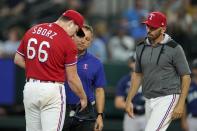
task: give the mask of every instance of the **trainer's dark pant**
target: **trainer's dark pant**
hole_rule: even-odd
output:
[[[66,117],[65,121],[63,131],[93,131],[94,127],[94,122],[86,122],[88,121],[84,122],[77,122],[77,123],[72,120],[73,119],[68,118],[68,120]]]
[[[71,111],[71,110],[75,110],[76,108],[76,106],[74,105],[66,105],[66,113],[64,125],[63,131],[92,131],[94,130],[94,126],[95,122],[91,121],[79,121],[77,118],[71,117],[69,115]],[[88,104],[87,108],[83,111],[81,112],[84,113],[83,115],[87,116],[87,114],[92,113],[96,113],[91,110],[92,106],[93,105]]]

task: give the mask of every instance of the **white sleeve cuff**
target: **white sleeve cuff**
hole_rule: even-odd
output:
[[[25,55],[17,50],[16,52],[22,56],[24,57]]]
[[[66,68],[68,66],[71,66],[77,64],[77,60],[76,62],[68,64],[65,64]]]

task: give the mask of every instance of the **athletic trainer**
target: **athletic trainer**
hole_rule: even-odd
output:
[[[105,93],[104,88],[106,84],[106,82],[104,70],[103,65],[100,60],[89,53],[87,52],[87,48],[91,45],[93,38],[93,31],[92,27],[88,25],[84,25],[82,29],[85,35],[83,38],[80,33],[74,36],[74,40],[77,46],[78,50],[78,60],[77,67],[78,73],[83,85],[84,90],[87,96],[88,102],[87,109],[86,107],[83,111],[79,111],[80,104],[79,103],[80,98],[76,96],[70,89],[68,83],[65,84],[67,97],[66,98],[67,105],[66,107],[67,111],[66,112],[65,125],[64,127],[65,131],[101,131],[103,128],[103,116],[105,100]]]

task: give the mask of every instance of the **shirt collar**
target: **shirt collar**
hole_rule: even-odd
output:
[[[172,39],[169,35],[165,33],[164,35],[164,39],[159,43],[161,44],[165,44]],[[147,37],[145,38],[146,44],[144,45],[151,45],[151,44],[148,39]]]
[[[78,57],[79,60],[85,57],[86,55],[87,57],[87,50],[84,51],[86,52]]]

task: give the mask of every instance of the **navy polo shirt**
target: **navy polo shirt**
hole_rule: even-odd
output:
[[[99,87],[103,87],[102,88],[106,86],[106,80],[103,65],[100,60],[99,60],[94,56],[87,52],[86,53],[78,58],[77,68],[78,74],[80,78],[85,92],[87,96],[87,98],[89,102],[93,102],[95,99],[95,89]],[[80,101],[79,97],[76,95],[74,93],[69,86],[68,83],[65,83],[66,95],[66,100],[67,104],[78,104]]]
[[[130,73],[126,75],[121,78],[118,82],[116,89],[116,96],[121,96],[125,98],[127,97],[130,86],[131,81],[131,77]],[[145,100],[142,94],[142,91],[139,89],[137,93],[133,99],[134,110],[137,111],[134,113],[140,113],[140,114],[145,112],[145,108],[144,103],[145,105]]]
[[[193,82],[192,82],[190,86],[189,91],[187,98],[187,109],[188,113],[193,115],[197,115],[197,84]]]

